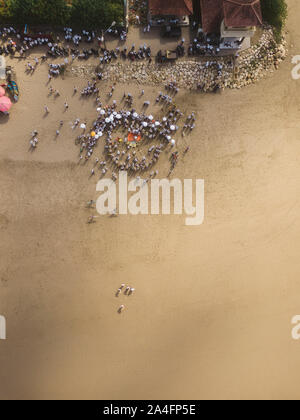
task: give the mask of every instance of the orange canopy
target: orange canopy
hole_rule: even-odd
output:
[[[131,142],[137,141],[137,142],[141,141],[142,137],[141,135],[136,135],[132,133],[129,133],[128,137],[128,141]]]

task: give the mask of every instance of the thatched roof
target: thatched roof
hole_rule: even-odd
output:
[[[200,0],[201,4],[202,26],[204,33],[212,33],[219,32],[220,30],[221,23],[223,19],[223,0]]]
[[[193,14],[193,0],[149,0],[149,8],[152,15],[167,15],[184,16],[188,15],[188,16]]]
[[[210,33],[219,32],[222,20],[224,19],[226,27],[239,27],[258,26],[262,25],[262,14],[260,0],[200,0],[202,17],[202,26],[205,33]]]
[[[224,15],[225,23],[226,27],[240,27],[257,26],[261,26],[263,21],[262,18],[262,13],[261,9],[260,0],[223,0]]]

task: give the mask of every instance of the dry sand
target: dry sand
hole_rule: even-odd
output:
[[[198,127],[189,140],[191,151],[177,166],[173,176],[181,178],[204,178],[206,183],[206,219],[201,227],[186,227],[182,216],[127,216],[115,218],[102,217],[92,226],[85,224],[89,211],[83,207],[88,199],[96,197],[96,181],[88,179],[90,168],[78,166],[78,152],[69,123],[78,116],[92,122],[95,107],[93,101],[71,98],[73,85],[84,86],[87,80],[58,80],[52,83],[64,93],[57,101],[46,99],[46,66],[40,67],[33,77],[24,75],[24,63],[14,62],[22,94],[8,121],[0,120],[0,256],[0,312],[7,318],[7,341],[0,341],[0,399],[83,398],[117,399],[300,398],[300,342],[291,340],[291,317],[300,313],[300,263],[299,254],[300,232],[300,184],[299,131],[300,83],[291,79],[291,66],[289,57],[279,70],[255,86],[214,96],[181,93],[177,101],[184,109],[198,112]],[[289,39],[291,56],[300,54],[299,1],[290,0]],[[131,284],[137,291],[131,298],[115,298],[114,293],[121,283]],[[40,131],[40,144],[35,153],[28,152],[28,135],[35,127]],[[59,139],[55,140],[54,134],[60,118],[66,121]],[[117,86],[118,96],[136,87]],[[158,89],[146,88],[146,95],[153,99]],[[64,98],[69,100],[70,110],[63,115]],[[50,106],[50,116],[43,118],[45,102]],[[116,310],[122,302],[127,307],[121,316]]]

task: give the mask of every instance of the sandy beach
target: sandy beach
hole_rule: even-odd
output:
[[[288,56],[278,69],[257,84],[238,90],[225,90],[221,95],[193,93],[181,89],[175,101],[185,113],[196,111],[197,125],[191,136],[177,140],[179,152],[189,145],[191,151],[180,160],[171,177],[205,179],[205,220],[202,226],[185,227],[184,216],[101,216],[93,226],[86,223],[91,211],[84,206],[88,200],[97,198],[96,179],[90,177],[91,165],[78,164],[78,148],[74,142],[76,135],[70,126],[77,117],[90,125],[95,118],[95,101],[73,95],[73,87],[83,88],[89,79],[67,75],[50,83],[62,93],[59,98],[48,97],[47,64],[40,64],[33,76],[25,74],[25,60],[6,60],[14,67],[21,92],[20,101],[12,109],[9,119],[0,118],[0,311],[7,319],[7,341],[0,341],[0,399],[300,399],[300,343],[291,338],[291,318],[300,312],[300,263],[298,254],[300,237],[300,167],[299,140],[300,81],[292,80],[291,57],[300,54],[299,1],[290,0],[287,30]],[[137,98],[142,86],[117,84],[115,97],[119,102],[126,90]],[[145,98],[153,102],[160,87],[144,86],[146,97],[135,102],[139,111]],[[129,297],[114,297],[121,283],[135,287],[135,293]],[[36,151],[29,152],[30,132],[38,129],[40,142]],[[168,176],[167,156],[163,156],[158,165],[161,177]],[[59,120],[65,121],[59,137],[54,136]],[[100,96],[109,91],[110,83],[102,82]],[[116,312],[121,303],[126,306],[123,314]],[[50,112],[45,118],[44,105],[49,106]],[[65,99],[70,108],[64,112]]]

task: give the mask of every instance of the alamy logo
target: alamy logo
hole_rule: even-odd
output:
[[[0,315],[0,340],[6,340],[6,320],[4,316]]]
[[[101,215],[105,215],[117,212],[121,215],[125,215],[129,214],[134,215],[158,215],[162,213],[164,215],[170,215],[172,209],[174,215],[186,214],[185,224],[188,226],[194,226],[201,225],[204,220],[204,180],[198,178],[195,182],[195,198],[193,192],[194,183],[192,179],[186,179],[182,182],[181,180],[177,179],[170,180],[166,179],[149,179],[145,180],[140,178],[133,179],[128,183],[127,171],[119,171],[119,178],[117,183],[110,179],[103,179],[98,182],[97,187],[97,191],[102,193],[96,203],[97,212]]]
[[[300,338],[300,315],[295,315],[292,319],[292,321],[291,321],[294,326],[292,330],[292,338],[295,340],[299,340]]]
[[[300,78],[300,55],[296,55],[298,56],[293,56],[292,60],[292,64],[296,64],[295,65],[292,70],[292,78],[295,80],[299,80]]]

